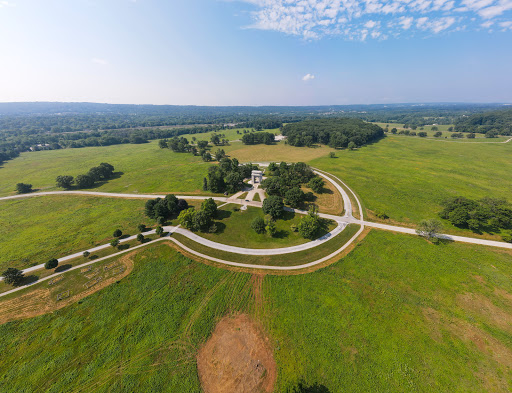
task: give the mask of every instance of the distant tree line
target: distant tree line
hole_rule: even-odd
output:
[[[226,156],[224,149],[217,149],[213,156],[208,149],[210,145],[209,145],[208,141],[203,140],[197,141],[196,145],[191,145],[186,137],[175,137],[169,140],[167,139],[161,139],[159,142],[159,148],[169,148],[174,152],[181,153],[190,152],[195,156],[199,155],[207,162],[212,161],[215,157],[215,160],[219,161]],[[209,140],[216,146],[222,146],[229,145],[229,140],[220,138],[226,136],[222,134],[221,135],[214,133]],[[196,137],[192,137],[192,141],[196,141]]]
[[[79,175],[75,177],[68,175],[61,175],[56,178],[56,182],[57,186],[62,188],[69,189],[75,187],[79,189],[89,188],[93,186],[98,181],[111,179],[114,175],[114,166],[108,163],[102,163],[98,166],[90,169],[87,174]]]
[[[275,137],[273,133],[264,132],[261,132],[257,133],[248,133],[243,135],[241,141],[242,139],[242,143],[247,145],[262,144],[270,145],[274,143],[274,141]]]
[[[310,120],[297,123],[289,124],[283,127],[282,134],[287,136],[287,143],[293,146],[312,146],[317,143],[325,144],[333,148],[346,148],[351,142],[358,147],[378,139],[384,135],[384,131],[380,126],[362,121],[358,119],[344,118],[334,119]]]
[[[483,133],[490,137],[495,137],[499,135],[505,135],[509,136],[512,135],[512,109],[501,110],[474,114],[460,118],[455,121],[455,130],[458,132],[464,132]]]

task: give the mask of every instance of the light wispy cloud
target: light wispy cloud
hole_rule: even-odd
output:
[[[13,7],[14,5],[15,4],[10,1],[2,0],[0,0],[0,8],[9,7]]]
[[[92,58],[91,61],[92,63],[100,65],[107,65],[109,64],[108,60],[100,58]]]
[[[252,14],[253,22],[249,28],[281,32],[286,34],[299,36],[306,40],[315,40],[325,36],[338,35],[350,40],[383,39],[390,37],[417,35],[433,35],[455,31],[490,28],[489,22],[507,23],[512,20],[512,0],[240,0],[253,6]],[[504,31],[509,28],[502,26]]]
[[[303,76],[302,80],[307,82],[308,81],[315,79],[315,75],[309,73],[304,76]]]

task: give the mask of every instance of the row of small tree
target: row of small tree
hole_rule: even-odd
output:
[[[74,186],[79,189],[88,188],[92,187],[97,181],[106,180],[111,179],[114,175],[114,166],[108,163],[102,163],[98,166],[94,167],[89,170],[87,174],[79,175],[75,177],[68,175],[61,175],[56,178],[57,186],[62,188],[69,189]]]

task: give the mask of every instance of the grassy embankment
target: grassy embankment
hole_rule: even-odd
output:
[[[316,247],[304,251],[272,256],[264,256],[246,255],[233,253],[211,248],[200,244],[180,234],[174,234],[171,236],[177,240],[185,246],[202,254],[207,256],[221,259],[225,261],[234,262],[257,265],[284,266],[295,266],[309,263],[327,256],[338,250],[354,236],[361,227],[355,224],[349,224],[340,234]],[[263,239],[268,239],[267,235],[262,235]]]
[[[118,283],[54,313],[0,326],[2,391],[109,391],[113,390],[163,391],[200,391],[194,355],[222,315],[246,311],[260,320],[270,337],[278,367],[277,392],[287,392],[301,381],[304,387],[318,387],[330,392],[385,391],[463,392],[506,391],[512,389],[511,273],[510,254],[483,247],[451,243],[434,246],[417,237],[373,230],[355,250],[339,262],[311,274],[292,276],[265,276],[260,301],[255,303],[255,290],[248,274],[231,272],[192,262],[164,245],[147,248],[135,257],[133,272]]]

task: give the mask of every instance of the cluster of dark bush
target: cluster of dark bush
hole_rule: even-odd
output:
[[[87,174],[79,175],[75,177],[68,175],[61,175],[56,178],[57,186],[62,188],[69,189],[74,186],[79,189],[88,188],[92,187],[95,183],[95,182],[105,180],[111,179],[114,175],[114,166],[108,163],[101,163],[99,166],[91,168]]]
[[[210,198],[203,201],[200,211],[193,208],[189,208],[181,212],[178,217],[178,220],[181,226],[192,231],[198,231],[214,233],[217,231],[217,227],[213,221],[217,213],[217,206],[215,202],[212,198]]]
[[[380,138],[384,135],[384,131],[379,125],[368,123],[358,119],[346,118],[340,118],[338,119],[331,119],[309,120],[285,125],[282,129],[282,134],[287,136],[287,143],[293,146],[312,146],[318,143],[327,145],[333,148],[347,148],[352,141],[356,148],[376,140]]]
[[[304,193],[301,189],[301,185],[306,184],[316,192],[321,192],[325,183],[320,177],[316,176],[310,167],[306,164],[302,162],[297,163],[293,163],[289,165],[285,162],[281,162],[279,165],[275,163],[270,163],[268,169],[268,177],[262,182],[262,186],[266,191],[269,196],[277,196],[285,200],[285,203],[295,208],[300,206],[303,202],[315,200],[312,192]]]
[[[167,220],[177,217],[182,211],[188,209],[188,203],[183,199],[178,199],[174,194],[170,194],[165,196],[165,198],[158,198],[147,201],[145,205],[145,213],[148,218],[155,219],[161,225]]]
[[[20,194],[29,193],[33,191],[32,186],[32,184],[21,183],[17,183],[16,187],[16,191]]]
[[[241,139],[243,144],[249,145],[262,144],[270,145],[274,143],[274,141],[275,137],[273,133],[265,132],[260,132],[258,133],[252,133],[244,134]]]
[[[475,231],[485,230],[493,228],[498,229],[507,229],[512,227],[512,206],[505,199],[486,198],[479,200],[473,200],[463,197],[454,197],[447,200],[442,203],[443,209],[439,214],[441,218],[449,220],[455,226],[468,228]]]
[[[243,180],[246,178],[250,178],[252,170],[258,168],[257,166],[250,164],[240,165],[237,159],[230,159],[224,156],[217,165],[209,167],[207,176],[203,180],[203,190],[215,193],[225,193],[223,192],[234,193],[243,189],[244,185]]]

